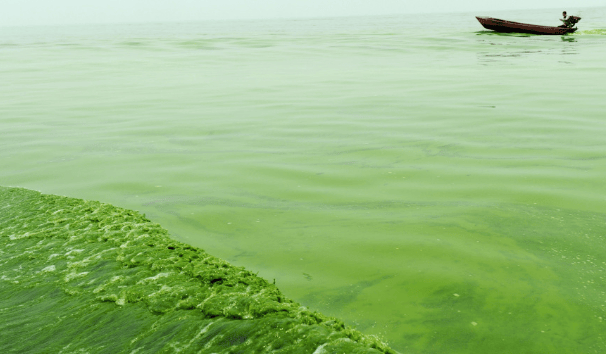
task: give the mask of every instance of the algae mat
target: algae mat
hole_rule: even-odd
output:
[[[246,270],[209,255],[202,250],[170,239],[166,230],[136,212],[97,202],[44,194],[24,189],[0,187],[0,353],[134,353],[141,352],[227,353],[396,353],[376,337],[366,336],[344,325],[342,321],[311,311],[284,297],[274,285]]]

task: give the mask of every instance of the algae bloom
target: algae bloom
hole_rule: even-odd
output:
[[[396,353],[374,336],[365,336],[336,319],[311,311],[288,299],[272,284],[245,269],[233,266],[198,249],[170,239],[166,230],[136,212],[97,202],[44,194],[24,189],[0,187],[0,353],[153,353],[384,353]]]

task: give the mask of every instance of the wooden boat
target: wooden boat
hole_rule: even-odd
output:
[[[577,28],[566,27],[565,25],[558,27],[547,26],[528,24],[487,17],[476,16],[477,20],[481,23],[484,28],[498,32],[511,33],[523,33],[549,35],[562,35],[575,32]],[[582,18],[574,16],[570,18],[574,18],[573,23],[577,22]]]

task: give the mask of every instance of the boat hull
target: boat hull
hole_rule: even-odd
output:
[[[489,17],[476,17],[482,26],[487,29],[505,33],[522,33],[546,35],[562,35],[575,32],[577,28],[558,27],[535,25],[503,20]]]

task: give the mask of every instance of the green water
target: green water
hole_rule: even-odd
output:
[[[327,315],[335,316],[364,333],[382,335],[393,348],[404,353],[600,353],[606,351],[606,299],[604,241],[606,201],[603,177],[606,173],[605,67],[605,9],[583,9],[578,33],[567,36],[500,35],[483,30],[472,15],[487,15],[524,22],[548,23],[562,12],[527,12],[365,18],[6,29],[0,37],[0,79],[11,84],[0,86],[0,185],[25,187],[49,193],[101,201],[142,212],[176,238],[269,279],[289,298]]]
[[[284,297],[276,287],[243,268],[237,268],[198,249],[169,239],[165,230],[135,212],[100,203],[47,195],[21,189],[0,188],[0,266],[2,270],[0,297],[0,349],[4,353],[42,352],[105,353],[161,352],[214,353],[272,352],[277,353],[395,353],[374,337],[366,337],[346,326],[341,321],[312,312]]]

